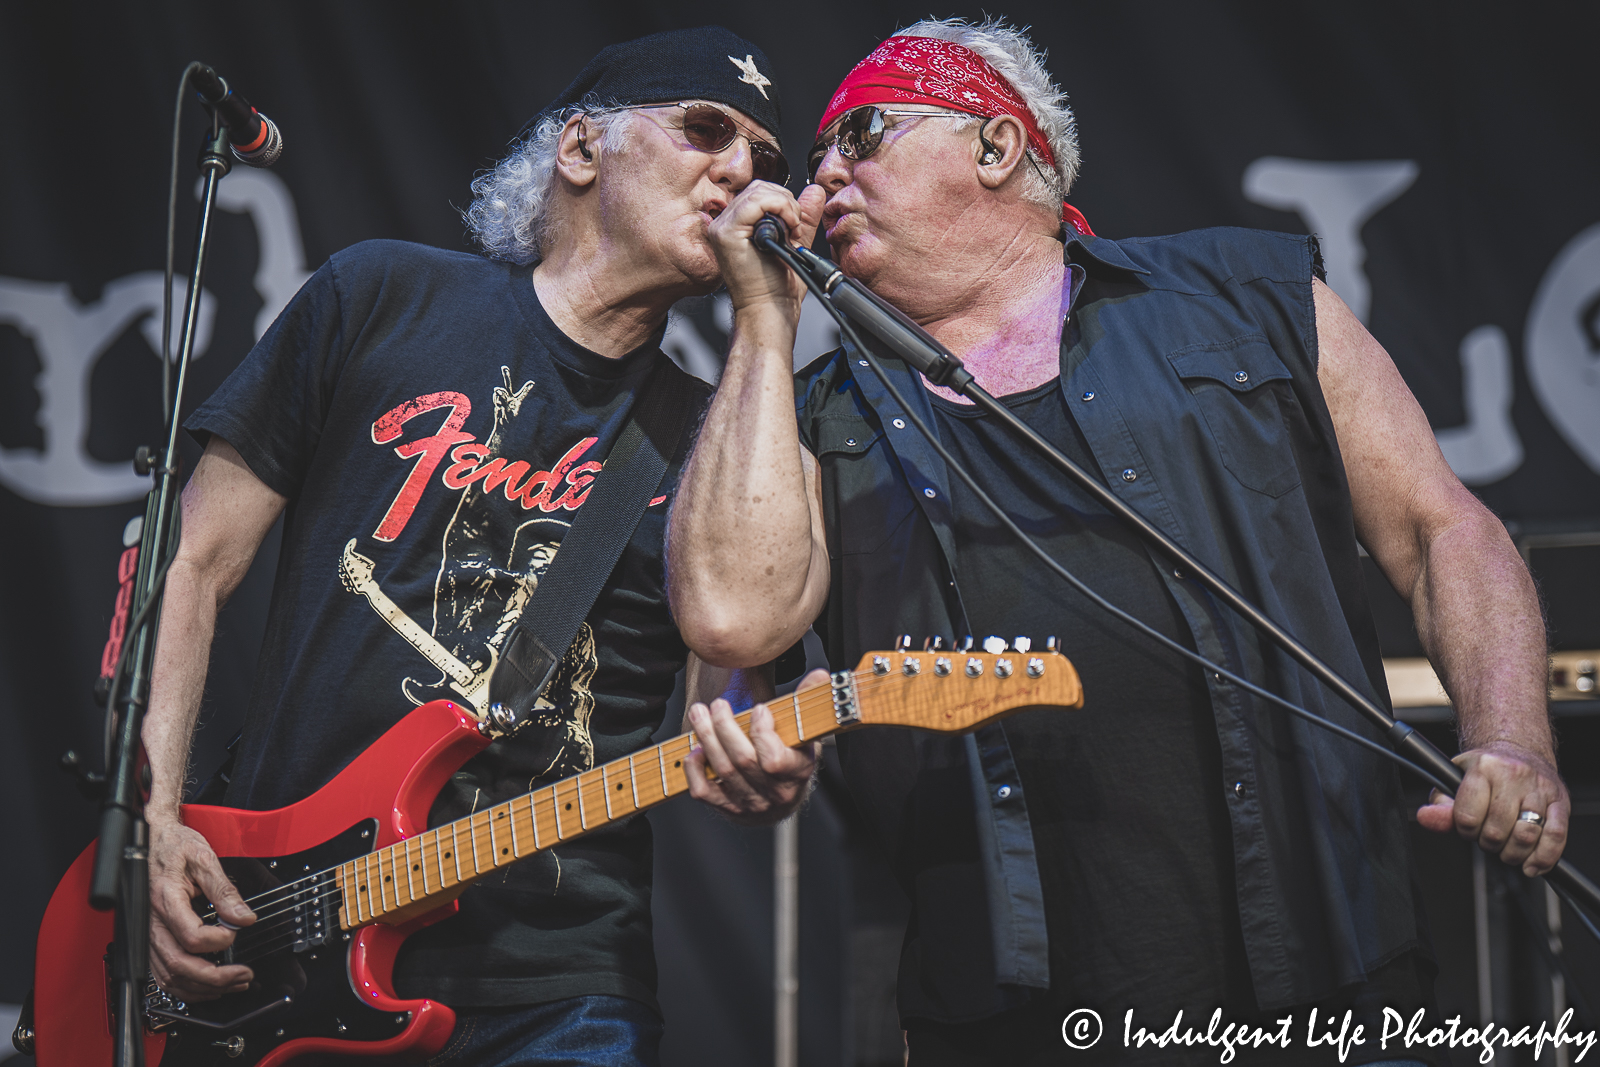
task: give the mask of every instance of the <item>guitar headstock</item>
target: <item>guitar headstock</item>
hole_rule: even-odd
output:
[[[351,539],[346,545],[340,558],[340,579],[347,591],[354,593],[359,593],[363,584],[372,582],[374,574],[374,562],[355,551],[356,539]]]
[[[1022,708],[1045,706],[1081,708],[1084,699],[1080,680],[1070,661],[1054,649],[1022,651],[1004,648],[1004,642],[991,638],[984,646],[997,651],[950,649],[933,640],[923,652],[904,648],[865,654],[855,673],[856,705],[862,724],[907,726],[946,732],[966,732]]]

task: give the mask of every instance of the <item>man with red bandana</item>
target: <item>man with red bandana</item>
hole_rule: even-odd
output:
[[[1062,1062],[1063,1020],[1078,1008],[1098,1012],[1106,1034],[1071,1062],[1215,1063],[1216,1047],[1125,1048],[1122,1023],[1164,1032],[1178,1011],[1203,1034],[1213,1010],[1226,1022],[1295,1019],[1292,1043],[1238,1054],[1282,1062],[1338,1062],[1338,1049],[1308,1046],[1309,1014],[1351,1011],[1370,1037],[1343,1062],[1394,1060],[1375,1041],[1382,1008],[1426,1005],[1434,969],[1413,894],[1398,772],[1380,757],[1262,702],[1108,617],[1021,548],[914,428],[917,415],[1018,525],[1099,593],[1173,640],[1337,724],[1375,737],[1372,728],[993,420],[879,351],[909,410],[903,410],[849,345],[789,377],[802,288],[748,239],[764,212],[782,217],[796,243],[809,243],[820,223],[842,269],[899,307],[963,359],[979,384],[1272,615],[1374,700],[1384,700],[1384,679],[1357,558],[1360,541],[1404,596],[1459,713],[1465,781],[1457,797],[1421,809],[1424,826],[1455,830],[1531,874],[1549,869],[1561,853],[1570,803],[1556,772],[1545,708],[1544,634],[1532,582],[1502,527],[1454,477],[1390,359],[1322,280],[1314,238],[1225,228],[1136,241],[1100,239],[1062,200],[1079,166],[1071,115],[1028,38],[1001,23],[924,22],[885,42],[849,75],[825,112],[802,196],[755,182],[711,228],[736,315],[730,355],[668,529],[671,590],[686,641],[706,661],[737,668],[772,660],[814,622],[836,670],[900,635],[1057,635],[1085,683],[1083,710],[1031,709],[962,739],[869,729],[839,737],[840,760],[857,802],[879,832],[913,910],[901,957],[899,1003],[913,1064]]]

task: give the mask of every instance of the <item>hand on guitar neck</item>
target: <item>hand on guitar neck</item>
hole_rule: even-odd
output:
[[[750,714],[748,737],[736,720],[729,701],[720,698],[708,704],[694,703],[685,716],[698,741],[685,760],[690,794],[708,804],[735,821],[751,825],[768,825],[787,817],[804,802],[815,773],[819,749],[817,741],[791,747],[778,736],[771,711],[765,704],[757,705]],[[829,683],[827,671],[813,670],[800,682],[797,692]]]

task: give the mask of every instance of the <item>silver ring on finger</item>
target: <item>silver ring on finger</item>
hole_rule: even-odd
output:
[[[1545,821],[1545,817],[1542,813],[1529,809],[1523,811],[1519,814],[1517,822],[1528,823],[1541,827]]]

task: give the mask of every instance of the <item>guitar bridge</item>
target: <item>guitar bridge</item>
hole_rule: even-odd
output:
[[[859,709],[857,705],[854,677],[850,671],[839,671],[831,674],[832,695],[836,725],[843,726],[857,724],[861,721]]]
[[[152,974],[147,980],[143,1002],[145,1029],[151,1033],[157,1033],[175,1026],[187,1012],[187,1006],[185,1002],[177,1000],[158,986]]]

